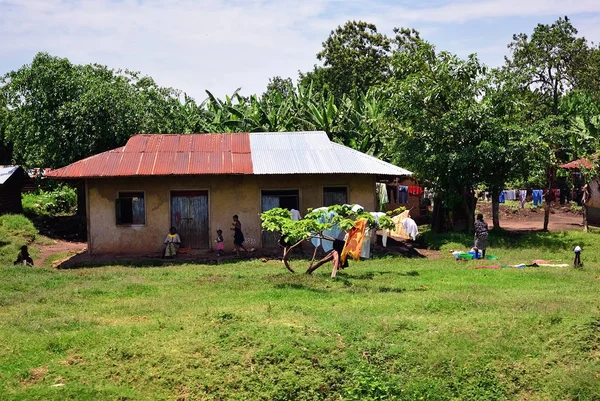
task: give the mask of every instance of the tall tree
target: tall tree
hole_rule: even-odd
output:
[[[398,51],[392,57],[394,76],[385,88],[390,99],[389,116],[391,120],[391,131],[395,138],[393,145],[396,150],[394,161],[408,166],[437,191],[435,215],[441,217],[434,224],[434,229],[441,230],[449,220],[441,218],[449,215],[442,210],[459,212],[467,218],[467,228],[472,227],[474,208],[473,189],[480,180],[482,169],[478,148],[487,133],[486,127],[481,123],[484,119],[484,110],[478,100],[483,94],[482,76],[486,71],[475,55],[463,60],[447,52],[436,53],[434,46],[421,39],[413,31],[397,30]]]
[[[338,26],[323,43],[323,48],[317,55],[318,60],[323,61],[323,67],[317,67],[311,72],[301,75],[301,81],[305,84],[312,81],[318,90],[328,88],[336,98],[341,100],[342,95],[358,95],[366,93],[368,89],[386,80],[390,73],[390,59],[392,40],[385,35],[379,33],[375,25],[361,21],[349,21],[343,26]]]
[[[593,54],[585,38],[577,36],[577,31],[566,16],[551,24],[538,24],[530,38],[525,34],[514,35],[509,47],[511,54],[506,60],[506,67],[514,76],[519,77],[523,96],[529,103],[526,118],[532,126],[536,128],[543,143],[551,145],[542,147],[538,151],[547,150],[545,157],[545,165],[549,191],[552,189],[557,163],[563,160],[568,153],[561,144],[566,137],[565,132],[568,128],[568,120],[560,111],[561,98],[570,91],[584,85],[589,84],[590,78],[586,71]],[[545,209],[544,230],[548,229],[550,209],[547,201]]]
[[[4,144],[13,147],[13,160],[26,166],[45,167],[59,167],[74,161],[124,144],[130,136],[137,133],[182,132],[184,121],[179,118],[182,109],[178,91],[159,87],[151,78],[127,71],[115,71],[100,65],[76,65],[63,58],[53,57],[45,53],[38,53],[30,64],[7,74],[0,80],[0,90],[9,110],[8,123],[5,129]]]

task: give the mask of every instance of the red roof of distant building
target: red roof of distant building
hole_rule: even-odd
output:
[[[169,175],[233,174],[253,174],[248,134],[240,133],[238,134],[193,134],[185,135],[163,134],[144,134],[131,137],[125,146],[92,156],[48,173],[47,177],[58,178],[80,178],[103,177]]]
[[[585,158],[581,158],[576,160],[575,160],[565,164],[559,166],[560,168],[569,169],[582,169],[580,168],[592,169],[594,165],[594,163],[590,160]]]

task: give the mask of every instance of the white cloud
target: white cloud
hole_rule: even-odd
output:
[[[276,75],[297,77],[297,72],[311,69],[322,42],[332,29],[350,19],[361,19],[376,23],[381,31],[389,33],[394,26],[417,27],[427,39],[432,35],[443,40],[433,43],[444,49],[443,29],[448,26],[486,18],[501,17],[600,13],[600,0],[563,1],[549,0],[488,0],[476,2],[446,2],[442,4],[416,7],[398,6],[397,1],[323,0],[30,0],[0,0],[0,73],[29,62],[37,51],[46,51],[54,55],[65,57],[76,63],[97,62],[115,68],[130,68],[152,76],[162,85],[182,89],[200,100],[205,98],[204,88],[221,97],[241,86],[243,93],[261,93],[265,88],[269,78]],[[502,51],[497,43],[479,43],[466,38],[461,45],[468,53],[480,50],[496,53]],[[589,39],[599,41],[598,14],[582,21],[581,30]],[[530,32],[533,26],[527,26],[523,31]]]
[[[596,0],[486,0],[484,1],[468,1],[452,2],[436,7],[428,7],[417,9],[411,9],[404,7],[395,8],[390,15],[397,15],[411,21],[420,21],[454,23],[462,23],[473,20],[485,18],[518,17],[557,15],[561,16],[584,13],[595,13],[600,12],[600,1]]]

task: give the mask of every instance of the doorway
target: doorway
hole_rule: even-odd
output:
[[[208,202],[208,191],[171,191],[171,225],[175,227],[181,238],[181,246],[185,248],[207,249],[209,246]]]

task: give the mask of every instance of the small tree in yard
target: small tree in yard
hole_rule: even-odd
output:
[[[361,208],[354,208],[348,205],[333,205],[324,210],[310,211],[302,220],[292,220],[291,212],[287,209],[275,208],[261,214],[262,228],[266,231],[281,233],[282,244],[284,248],[282,260],[285,266],[292,274],[296,271],[289,265],[289,257],[292,251],[303,243],[315,238],[332,241],[336,240],[323,233],[336,227],[346,231],[352,228],[356,220],[367,219],[367,227],[374,229],[378,228],[385,229],[394,229],[394,224],[389,216],[382,216],[377,220],[368,212]],[[315,263],[316,247],[306,273],[310,274],[324,263],[331,259],[333,251]],[[324,222],[323,215],[331,215],[330,219]]]

